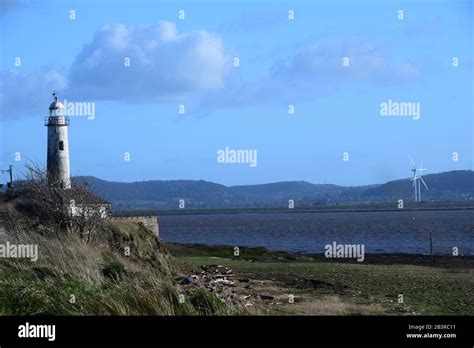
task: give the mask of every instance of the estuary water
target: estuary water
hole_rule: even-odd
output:
[[[255,247],[259,246],[274,250],[308,253],[324,253],[325,245],[335,242],[339,244],[364,244],[365,253],[404,253],[429,254],[429,240],[431,231],[433,246],[433,252],[437,254],[452,254],[453,247],[457,247],[460,255],[474,255],[474,210],[438,210],[431,211],[350,212],[282,213],[281,212],[259,213],[164,215],[160,216],[160,237],[166,242],[195,243],[205,244]]]

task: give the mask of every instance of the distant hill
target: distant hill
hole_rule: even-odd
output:
[[[395,180],[379,185],[357,186],[349,187],[326,184],[314,184],[303,181],[292,181],[255,185],[233,186],[227,186],[201,180],[174,180],[168,181],[154,180],[130,183],[112,182],[90,177],[76,177],[72,180],[86,180],[92,184],[92,191],[110,201],[119,209],[160,209],[177,208],[180,199],[184,199],[188,208],[256,207],[265,207],[286,206],[289,199],[293,199],[298,205],[308,205],[334,203],[363,202],[393,202],[399,199],[413,201],[413,191],[412,182],[408,179]],[[474,172],[469,170],[461,170],[427,175],[423,177],[430,190],[423,189],[421,198],[425,201],[460,201],[473,200],[474,190]]]
[[[474,171],[461,170],[463,171],[453,171],[435,174],[430,174],[422,176],[428,187],[427,191],[423,185],[421,196],[422,200],[427,201],[458,201],[473,200],[474,190]],[[404,199],[413,199],[414,193],[414,189],[411,182],[407,185],[410,179],[403,179],[388,182],[382,185],[370,189],[364,192],[364,197],[373,199],[377,201],[391,201],[396,198],[400,197]]]

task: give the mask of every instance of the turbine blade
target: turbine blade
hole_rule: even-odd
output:
[[[428,191],[428,187],[423,179],[420,177],[420,179]]]
[[[416,168],[416,166],[414,162],[414,161],[410,155],[409,154],[409,158],[413,166]]]

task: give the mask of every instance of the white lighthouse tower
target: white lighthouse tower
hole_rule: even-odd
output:
[[[47,152],[47,167],[48,177],[50,181],[56,183],[62,188],[66,189],[71,187],[70,176],[69,150],[68,139],[68,132],[69,120],[65,115],[64,105],[58,100],[58,97],[54,91],[53,94],[54,99],[49,108],[49,115],[45,121],[45,126],[48,126],[47,143],[48,147]]]

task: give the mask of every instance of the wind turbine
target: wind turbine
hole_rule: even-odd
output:
[[[411,178],[411,181],[413,181],[413,185],[415,193],[415,202],[420,202],[421,200],[421,183],[425,186],[426,190],[428,187],[424,180],[423,180],[421,172],[427,170],[426,168],[423,168],[422,161],[420,168],[416,168],[416,165],[411,156],[409,156],[411,162],[413,166],[412,170],[413,174],[413,178]]]
[[[411,162],[413,166],[414,167],[410,170],[413,172],[413,178],[411,178],[411,181],[413,181],[414,192],[415,196],[415,202],[419,201],[418,200],[417,180],[417,174],[416,176],[417,170],[416,166],[411,156],[409,156]]]
[[[419,169],[418,167],[419,176],[418,174],[418,180],[419,182],[420,180],[428,191],[428,187],[422,177],[422,176],[421,172],[428,169],[424,168],[423,169],[422,161]],[[421,199],[421,185],[422,184],[418,183],[418,200],[420,203]]]

